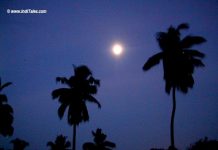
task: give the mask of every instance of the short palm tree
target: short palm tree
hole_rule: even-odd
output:
[[[107,136],[103,133],[102,134],[102,130],[98,128],[95,133],[93,130],[92,133],[94,137],[94,143],[90,142],[84,143],[83,146],[83,150],[111,150],[111,149],[116,147],[116,144],[112,142],[106,140]]]
[[[100,85],[100,81],[94,78],[90,70],[87,66],[83,66],[75,67],[74,65],[74,76],[72,76],[68,79],[64,77],[57,77],[56,80],[57,81],[68,86],[68,88],[60,88],[53,91],[52,94],[53,99],[58,99],[61,105],[60,106],[58,110],[58,116],[62,119],[65,112],[68,107],[68,112],[67,117],[69,125],[73,126],[73,143],[72,141],[73,146],[72,149],[75,150],[76,148],[76,126],[83,122],[89,121],[89,117],[88,110],[86,104],[87,101],[92,102],[97,104],[99,108],[101,107],[100,103],[95,99],[93,95],[97,94],[97,89]]]
[[[51,150],[70,150],[68,149],[71,145],[70,142],[66,140],[68,138],[66,136],[60,135],[58,137],[57,135],[55,142],[49,141],[47,144],[47,146],[50,146]]]
[[[22,140],[18,138],[15,139],[10,142],[13,144],[13,150],[24,150],[28,145],[29,147],[29,143],[24,140]]]
[[[175,28],[170,26],[167,32],[158,32],[157,37],[156,37],[159,45],[162,51],[156,54],[149,58],[145,64],[144,63],[143,70],[146,71],[152,67],[156,65],[162,60],[163,64],[164,75],[165,85],[165,90],[169,95],[172,89],[173,105],[171,120],[171,144],[170,149],[175,149],[174,138],[174,120],[176,108],[176,96],[175,94],[177,89],[183,93],[187,93],[189,88],[192,88],[194,84],[194,80],[193,75],[195,67],[205,67],[201,60],[204,56],[204,54],[198,51],[190,48],[195,45],[200,44],[206,41],[203,37],[199,36],[193,36],[189,35],[182,38],[181,37],[180,31],[184,29],[188,29],[189,28],[188,24],[184,23]]]
[[[0,123],[1,121],[0,126],[0,134],[2,134],[4,136],[12,136],[14,128],[12,127],[13,119],[13,111],[12,107],[8,104],[7,103],[7,96],[5,94],[1,94],[0,92]],[[13,83],[9,82],[8,82],[4,84],[1,83],[1,77],[0,80],[0,91],[1,93],[3,89]]]

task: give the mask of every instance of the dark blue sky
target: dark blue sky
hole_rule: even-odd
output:
[[[89,66],[95,77],[101,79],[101,86],[96,96],[102,104],[102,110],[92,104],[88,105],[90,116],[90,122],[79,124],[77,140],[77,149],[81,150],[83,142],[92,141],[91,131],[99,127],[108,135],[108,139],[117,144],[117,150],[145,150],[155,147],[167,148],[171,142],[169,133],[172,97],[166,94],[164,90],[163,72],[161,64],[148,72],[144,73],[142,67],[145,61],[152,55],[160,50],[155,39],[156,32],[165,31],[171,25],[176,25],[187,21],[190,25],[190,29],[182,34],[201,35],[207,39],[207,43],[195,47],[206,54],[205,62],[206,68],[197,69],[195,73],[195,87],[186,95],[177,93],[177,109],[175,123],[175,136],[176,144],[179,149],[185,149],[188,145],[205,136],[214,139],[218,139],[218,72],[217,67],[218,63],[217,42],[218,36],[217,32],[218,22],[218,0],[207,1],[203,0],[156,0],[152,1],[140,0],[99,0],[91,1],[87,0],[53,1],[41,0],[40,2],[36,0],[0,0],[0,75],[4,83],[10,81],[14,83],[4,91],[7,95],[10,103],[14,109],[14,123],[15,131],[13,137],[7,139],[0,137],[0,146],[10,147],[9,140],[18,137],[26,140],[31,144],[26,150],[37,150],[48,149],[46,145],[47,141],[52,140],[59,134],[63,134],[72,140],[72,129],[67,123],[66,118],[60,121],[57,115],[58,102],[51,99],[51,91],[62,86],[55,82],[56,76],[70,76],[73,72],[72,64],[79,65],[84,64]],[[7,9],[47,9],[47,14],[7,14]],[[124,45],[124,54],[118,59],[111,54],[111,46],[118,41]]]

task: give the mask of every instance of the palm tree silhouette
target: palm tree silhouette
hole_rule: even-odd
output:
[[[88,67],[83,65],[84,66],[75,67],[74,65],[74,76],[72,76],[68,79],[64,77],[58,77],[57,76],[56,81],[66,85],[70,88],[60,88],[53,91],[52,94],[53,99],[58,99],[61,104],[58,110],[58,116],[62,119],[65,112],[68,107],[68,112],[67,117],[69,125],[73,125],[73,143],[72,141],[73,146],[72,149],[75,150],[76,148],[76,126],[83,121],[85,121],[83,122],[89,121],[89,117],[88,110],[86,104],[87,101],[92,102],[97,104],[99,108],[101,107],[100,103],[95,99],[93,95],[97,93],[97,87],[100,86],[100,81],[94,78],[89,68]]]
[[[13,111],[12,107],[8,104],[7,103],[7,96],[5,94],[1,94],[0,92],[0,123],[1,121],[0,126],[0,134],[2,134],[4,136],[12,136],[14,129],[12,126],[13,120]],[[11,82],[8,82],[4,84],[1,83],[1,77],[0,80],[0,91],[1,93],[3,89],[8,86],[12,84]]]
[[[58,135],[60,136],[57,136],[55,142],[49,141],[47,144],[47,146],[50,146],[51,150],[70,150],[68,149],[71,145],[69,141],[66,141],[67,137],[62,135]]]
[[[97,130],[96,128],[96,132],[92,131],[92,133],[94,137],[94,142],[95,143],[89,142],[83,144],[83,150],[111,150],[111,149],[116,147],[116,144],[112,142],[108,141],[106,141],[107,136],[103,133],[102,134],[102,130],[98,128]]]
[[[18,138],[15,139],[10,142],[13,144],[13,150],[24,150],[28,145],[29,147],[29,143],[24,140],[22,140]]]
[[[165,88],[166,93],[170,94],[171,89],[173,93],[172,92],[173,105],[171,119],[170,133],[171,137],[171,145],[169,149],[175,149],[174,138],[174,120],[176,108],[176,90],[180,91],[183,93],[188,93],[188,88],[192,88],[194,84],[194,80],[193,75],[195,67],[205,67],[201,60],[204,56],[204,54],[196,50],[190,48],[195,45],[200,44],[206,41],[203,37],[199,36],[194,36],[188,35],[181,39],[180,30],[188,29],[190,25],[183,23],[176,28],[172,27],[173,26],[169,27],[167,32],[158,32],[157,36],[156,38],[160,47],[162,51],[156,54],[149,58],[145,64],[144,63],[143,70],[146,71],[152,67],[157,65],[162,59],[164,72]]]

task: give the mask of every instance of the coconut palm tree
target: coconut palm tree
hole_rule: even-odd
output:
[[[10,142],[13,144],[13,150],[24,150],[28,145],[29,147],[29,143],[24,140],[22,140],[18,138],[15,139]]]
[[[187,93],[189,88],[192,88],[194,84],[194,80],[193,75],[195,67],[205,67],[201,60],[204,56],[204,54],[192,48],[195,45],[203,43],[207,40],[200,36],[193,36],[189,35],[182,38],[181,37],[180,31],[189,28],[189,24],[183,23],[178,26],[177,28],[173,27],[169,27],[167,32],[158,32],[156,38],[159,45],[162,51],[150,57],[144,65],[142,70],[146,71],[156,65],[161,61],[163,62],[164,77],[165,83],[165,90],[169,95],[172,90],[173,107],[172,110],[170,130],[171,140],[171,144],[170,149],[175,149],[174,138],[174,120],[176,108],[176,90],[180,91],[183,93]]]
[[[6,87],[12,84],[11,82],[8,82],[4,84],[1,83],[1,77],[0,79],[0,123],[1,121],[0,126],[0,134],[2,134],[4,136],[12,136],[14,128],[12,127],[13,119],[13,111],[12,107],[8,104],[7,103],[7,96],[5,94],[1,94],[2,90]]]
[[[68,149],[71,145],[69,141],[66,141],[67,137],[62,135],[58,135],[60,136],[57,136],[55,142],[49,141],[47,144],[47,146],[50,146],[51,150],[70,150]]]
[[[83,144],[83,150],[111,150],[111,149],[116,147],[116,144],[112,142],[108,141],[106,141],[107,136],[103,133],[102,134],[102,130],[98,128],[97,130],[96,128],[96,132],[92,131],[92,133],[94,137],[94,142],[95,143],[89,142]]]
[[[100,109],[101,105],[93,95],[97,94],[97,89],[100,85],[100,81],[94,78],[90,70],[87,66],[83,66],[75,67],[74,65],[74,76],[72,76],[68,79],[64,77],[58,77],[57,76],[56,81],[68,86],[68,88],[60,88],[53,91],[52,94],[53,99],[58,99],[60,103],[60,106],[58,110],[58,115],[60,119],[62,119],[67,108],[68,108],[67,120],[69,125],[73,126],[73,143],[72,141],[73,146],[72,149],[75,150],[76,148],[76,126],[83,122],[89,121],[89,117],[88,110],[86,104],[86,102],[92,102],[97,104]]]

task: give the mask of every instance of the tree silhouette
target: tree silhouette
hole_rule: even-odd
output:
[[[167,32],[158,32],[157,36],[156,38],[160,47],[162,51],[156,54],[149,58],[145,64],[144,63],[143,70],[146,71],[152,67],[156,65],[162,60],[163,64],[164,75],[165,85],[165,89],[166,93],[170,94],[171,89],[172,91],[173,106],[172,110],[170,130],[171,140],[171,145],[169,149],[175,149],[174,138],[174,120],[176,108],[176,90],[180,91],[183,93],[188,93],[188,88],[192,88],[194,84],[194,80],[193,75],[195,67],[203,67],[204,65],[201,60],[204,56],[204,54],[196,50],[190,48],[195,45],[200,44],[206,41],[203,37],[199,36],[194,36],[188,35],[181,39],[180,30],[188,29],[189,28],[188,24],[184,23],[175,28],[173,26],[169,27]]]
[[[47,146],[50,146],[51,150],[70,150],[68,149],[71,145],[70,142],[66,140],[68,138],[66,136],[60,135],[58,137],[57,135],[55,142],[49,141],[47,144]]]
[[[192,145],[191,144],[187,150],[217,150],[218,148],[218,141],[216,140],[208,140],[208,138],[206,137],[203,139],[201,139]]]
[[[0,134],[2,134],[4,136],[12,136],[14,129],[12,126],[13,120],[13,111],[12,107],[8,104],[7,103],[7,96],[5,94],[1,94],[2,90],[6,87],[12,84],[11,82],[8,82],[4,84],[1,83],[1,77],[0,79],[0,123],[1,121],[0,126]]]
[[[108,141],[106,141],[107,136],[103,133],[102,134],[102,130],[98,128],[97,130],[96,128],[96,132],[92,131],[92,133],[94,137],[94,143],[88,142],[83,144],[83,150],[111,150],[111,149],[116,147],[116,144],[112,142]]]
[[[18,138],[15,139],[10,142],[13,144],[13,150],[24,150],[28,145],[29,147],[29,143],[25,141]]]
[[[56,81],[68,86],[68,88],[60,88],[53,91],[52,94],[53,99],[58,99],[61,105],[60,106],[58,110],[58,116],[62,119],[65,112],[68,107],[68,112],[67,117],[68,123],[73,126],[73,143],[72,141],[73,146],[72,149],[75,150],[76,148],[76,126],[83,121],[85,121],[83,122],[89,121],[89,117],[88,110],[86,104],[87,101],[92,102],[97,104],[99,108],[101,107],[100,103],[95,99],[93,95],[97,93],[97,87],[100,86],[100,81],[94,78],[90,70],[87,66],[83,66],[75,67],[74,65],[74,76],[72,76],[68,79],[64,77],[58,77],[57,76]]]

